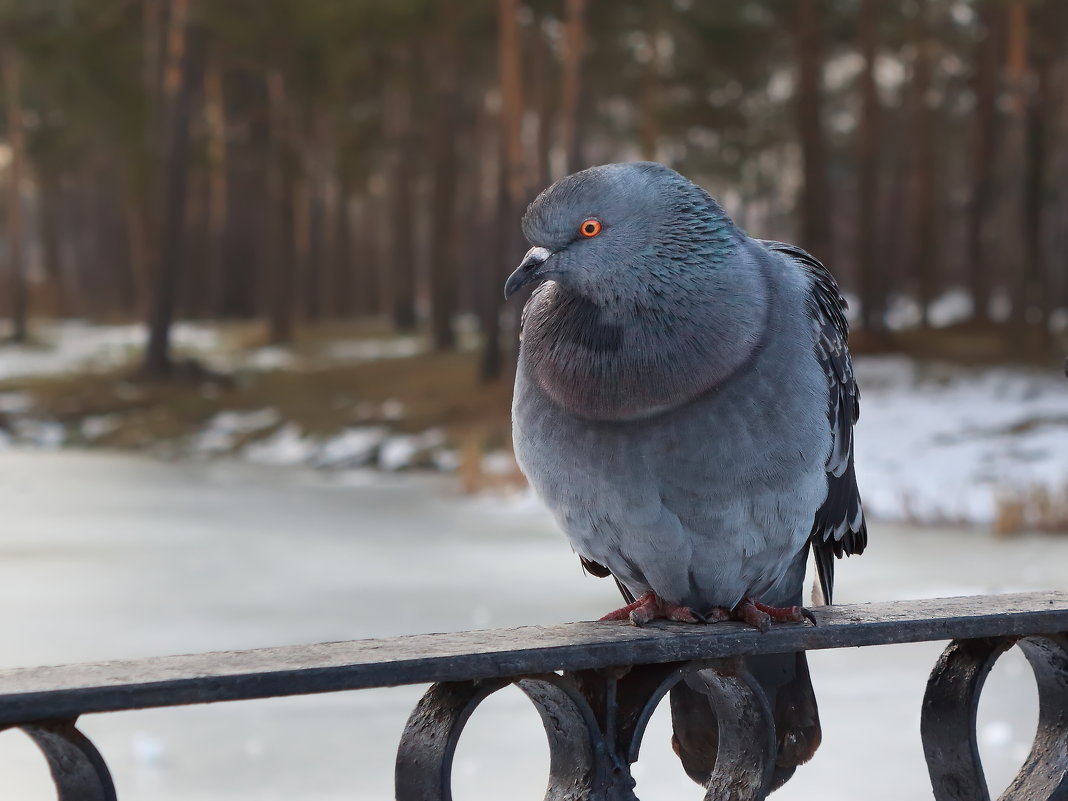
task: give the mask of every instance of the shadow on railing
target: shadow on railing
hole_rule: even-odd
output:
[[[767,698],[740,658],[749,655],[951,639],[932,673],[922,705],[921,733],[936,801],[981,801],[989,798],[976,743],[976,709],[984,681],[998,656],[1018,644],[1033,668],[1039,692],[1039,724],[1031,752],[1002,801],[1068,801],[1068,593],[1033,593],[816,608],[817,626],[782,624],[765,634],[732,622],[705,627],[667,623],[640,629],[624,624],[583,623],[407,637],[0,671],[0,729],[21,728],[38,744],[48,761],[61,801],[108,801],[117,795],[103,757],[74,725],[82,714],[433,682],[410,717],[398,750],[395,788],[399,801],[446,801],[451,798],[451,763],[462,729],[477,705],[497,690],[515,683],[539,711],[550,744],[550,777],[545,799],[552,801],[624,801],[636,799],[630,765],[637,760],[645,727],[656,706],[679,680],[698,684],[713,704],[719,726],[717,755],[705,799],[760,800],[769,792],[777,742]]]

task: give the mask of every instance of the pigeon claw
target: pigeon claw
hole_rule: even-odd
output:
[[[773,622],[803,622],[808,621],[816,626],[816,622],[812,613],[800,606],[780,607],[771,606],[751,598],[745,598],[732,612],[733,618],[752,626],[763,632],[768,632]]]
[[[662,600],[651,591],[645,593],[636,601],[610,613],[602,617],[600,621],[630,620],[635,626],[643,626],[656,619],[663,619],[671,621],[690,623],[709,622],[705,617],[696,613],[688,607],[675,604]]]

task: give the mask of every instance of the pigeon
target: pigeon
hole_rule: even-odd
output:
[[[644,624],[657,618],[693,623],[737,619],[764,630],[774,622],[814,620],[801,603],[809,550],[815,557],[818,602],[832,601],[835,558],[863,552],[868,536],[854,470],[853,427],[859,415],[859,397],[847,344],[846,304],[831,273],[798,246],[748,237],[705,190],[663,164],[644,162],[598,166],[567,176],[546,189],[529,205],[521,225],[531,247],[505,284],[505,297],[535,285],[523,311],[512,411],[514,449],[518,464],[590,574],[614,578],[627,604],[602,618]],[[779,747],[776,787],[813,754],[820,741],[819,720],[804,653],[747,658],[749,669],[764,687],[774,712]],[[691,777],[704,784],[715,760],[715,717],[696,687],[680,683],[673,692],[674,747]]]

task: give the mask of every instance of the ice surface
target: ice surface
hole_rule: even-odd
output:
[[[0,452],[0,629],[5,633],[0,666],[32,665],[591,619],[619,602],[611,582],[586,576],[546,512],[531,501],[525,510],[487,497],[457,498],[453,482],[429,476],[266,468],[236,461],[160,463],[142,457],[70,451],[11,450]],[[79,724],[104,753],[124,801],[208,801],[390,799],[396,744],[405,721],[424,688],[411,687],[83,717]],[[815,652],[810,657],[824,731],[823,747],[778,795],[794,801],[896,801],[931,797],[918,731],[920,700],[941,643]],[[969,529],[926,530],[874,524],[868,554],[839,564],[836,597],[845,602],[1068,587],[1068,538],[1034,537],[1000,540]],[[476,711],[456,754],[455,795],[468,801],[542,798],[547,768],[545,741],[537,716],[519,691],[497,694]],[[980,747],[995,796],[1024,756],[1036,721],[1034,685],[1024,658],[1014,651],[1002,658],[988,679],[979,712]],[[654,715],[635,772],[642,801],[698,801],[702,791],[685,777],[670,749],[666,707]],[[54,799],[42,756],[18,733],[0,734],[0,766],[4,797],[27,801]]]

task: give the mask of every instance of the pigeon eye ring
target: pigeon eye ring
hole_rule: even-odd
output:
[[[602,224],[596,219],[591,218],[584,221],[580,226],[580,233],[587,238],[592,238],[598,235],[602,229]]]

